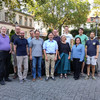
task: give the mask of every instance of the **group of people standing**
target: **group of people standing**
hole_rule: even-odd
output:
[[[18,75],[20,83],[22,83],[25,81],[27,81],[27,76],[28,70],[29,68],[31,72],[33,77],[33,81],[36,81],[36,73],[38,73],[38,76],[40,80],[42,80],[41,65],[42,60],[44,57],[45,61],[45,72],[46,76],[45,80],[48,81],[50,78],[50,76],[52,80],[56,80],[54,74],[56,70],[59,75],[60,75],[60,78],[63,78],[63,75],[66,79],[67,78],[67,74],[71,72],[71,67],[70,63],[71,61],[73,62],[74,74],[74,79],[77,80],[79,79],[80,75],[80,73],[83,73],[83,71],[85,63],[85,58],[86,56],[87,71],[87,75],[85,79],[89,79],[90,73],[90,65],[92,65],[92,78],[95,79],[96,79],[94,75],[95,75],[95,67],[96,63],[99,53],[99,43],[97,39],[95,39],[95,33],[93,32],[90,33],[90,37],[89,38],[84,34],[82,33],[84,32],[83,28],[80,28],[79,30],[79,34],[75,36],[75,42],[73,36],[69,33],[69,29],[68,26],[65,26],[64,34],[60,36],[58,30],[54,29],[53,32],[49,32],[48,35],[48,40],[45,40],[45,41],[41,38],[40,37],[40,33],[37,29],[36,31],[30,30],[30,37],[27,39],[23,38],[25,34],[23,30],[22,32],[19,26],[17,26],[15,27],[15,31],[16,33],[11,37],[11,41],[9,38],[10,37],[6,35],[6,27],[2,27],[1,29],[0,38],[0,84],[3,85],[5,84],[5,80],[6,81],[10,82],[11,80],[7,77],[9,77],[9,67],[10,57],[12,53],[13,61],[12,61],[14,68],[14,79],[17,78],[17,74]],[[37,66],[37,71],[36,69]],[[28,63],[29,61],[29,65]]]

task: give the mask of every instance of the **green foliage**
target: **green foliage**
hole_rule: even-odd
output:
[[[30,12],[34,11],[33,12],[34,18],[37,20],[42,20],[45,24],[46,22],[46,25],[52,28],[61,28],[62,25],[76,25],[74,26],[79,27],[80,25],[85,23],[87,19],[87,17],[89,13],[89,6],[90,6],[88,1],[86,0],[80,0],[82,1],[78,0],[36,0],[36,2],[35,2],[31,0],[32,3],[30,5],[30,1],[27,0],[27,3],[29,11]]]
[[[15,34],[15,31],[13,30],[12,29],[9,35],[10,40],[11,38],[11,36]]]

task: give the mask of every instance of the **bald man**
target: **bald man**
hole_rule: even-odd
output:
[[[26,79],[28,70],[28,43],[27,39],[24,38],[25,33],[26,32],[22,31],[21,30],[19,38],[14,41],[14,51],[16,55],[17,60],[18,74],[19,79],[20,83],[24,83],[22,82],[28,80]],[[24,66],[23,73],[22,72],[22,62]]]
[[[18,26],[16,26],[15,29],[15,33],[16,34],[12,35],[11,40],[11,45],[10,43],[12,51],[13,62],[14,74],[13,79],[16,79],[17,77],[17,63],[16,54],[14,52],[14,48],[13,50],[14,46],[14,41],[19,38],[20,31],[20,27]]]

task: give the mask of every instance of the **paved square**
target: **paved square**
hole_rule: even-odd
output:
[[[82,77],[78,80],[77,81],[72,78],[74,77],[70,75],[69,77],[68,75],[68,79],[59,79],[59,77],[56,77],[56,81],[51,80],[51,78],[47,83],[44,76],[42,81],[41,82],[38,78],[36,81],[37,82],[32,82],[32,77],[30,76],[28,76],[28,81],[21,84],[18,81],[18,79],[14,80],[11,82],[6,82],[6,84],[5,86],[1,86],[0,84],[0,100],[100,100],[100,77],[95,77],[98,79],[96,80],[92,80],[91,78],[88,80],[84,80],[84,77]]]

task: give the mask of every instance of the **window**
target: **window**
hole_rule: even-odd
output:
[[[25,17],[24,24],[26,27],[27,25],[27,17]]]
[[[32,27],[32,19],[30,19],[30,21],[29,26]]]
[[[17,22],[16,21],[16,14],[13,18],[13,23]]]
[[[8,22],[8,13],[5,13],[5,21]]]
[[[27,31],[25,31],[25,36],[23,37],[27,38]]]
[[[22,16],[19,16],[19,24],[22,25]]]

